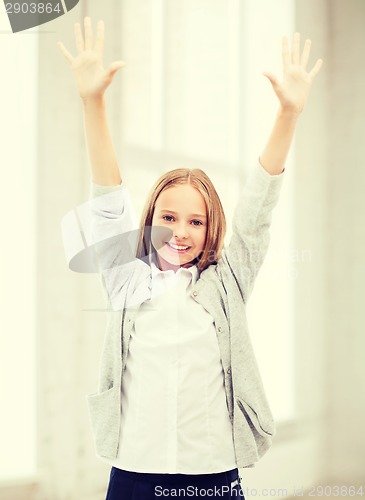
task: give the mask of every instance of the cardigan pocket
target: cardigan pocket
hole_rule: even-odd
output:
[[[265,437],[269,436],[270,437],[275,434],[275,423],[271,417],[269,420],[265,420],[262,418],[260,418],[258,412],[249,404],[241,398],[235,397],[236,401],[240,409],[246,418],[250,420],[257,431],[261,436]]]
[[[116,385],[107,390],[99,393],[93,393],[86,396],[88,406],[91,425],[93,433],[94,443],[96,454],[102,456],[115,458],[117,455],[119,440],[120,415],[121,411],[120,406],[120,386]]]

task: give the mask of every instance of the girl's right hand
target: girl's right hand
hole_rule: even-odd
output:
[[[112,81],[116,72],[122,67],[126,65],[124,61],[116,61],[111,64],[107,70],[104,69],[103,64],[104,34],[104,23],[101,19],[97,24],[97,32],[95,44],[94,45],[92,26],[90,17],[84,17],[85,42],[82,36],[80,23],[75,23],[75,35],[76,45],[78,53],[77,57],[74,57],[69,53],[61,42],[57,44],[62,53],[73,69],[79,93],[83,100],[88,100],[102,97],[106,89]]]

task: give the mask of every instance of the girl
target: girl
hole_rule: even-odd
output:
[[[78,56],[73,57],[59,41],[58,46],[73,69],[82,102],[91,169],[93,239],[109,310],[109,319],[102,357],[98,392],[87,396],[97,456],[112,466],[106,500],[146,500],[169,495],[187,494],[195,499],[210,496],[221,498],[243,497],[238,467],[253,467],[271,445],[275,424],[267,401],[248,333],[245,307],[268,248],[271,216],[284,178],[285,164],[297,122],[307,100],[312,83],[322,64],[319,59],[311,71],[307,71],[311,42],[307,39],[300,55],[300,33],[294,33],[291,49],[285,36],[282,43],[283,77],[281,83],[272,73],[265,73],[279,101],[279,109],[269,141],[247,180],[234,213],[231,242],[223,249],[226,225],[222,205],[209,177],[200,169],[175,169],[161,176],[151,189],[139,226],[136,244],[131,252],[130,237],[137,228],[128,191],[121,179],[106,119],[104,92],[116,73],[126,63],[116,60],[106,71],[103,66],[104,22],[98,21],[95,43],[90,18],[84,17],[84,39],[79,22],[74,25]]]

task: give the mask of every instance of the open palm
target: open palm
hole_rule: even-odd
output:
[[[283,73],[283,79],[280,83],[274,74],[267,72],[262,73],[270,80],[274,91],[278,98],[282,109],[292,111],[296,113],[302,113],[309,94],[313,80],[319,71],[323,63],[322,59],[318,59],[316,63],[310,72],[307,71],[307,67],[311,45],[311,40],[307,39],[305,42],[302,54],[300,57],[300,34],[296,32],[293,37],[292,49],[290,54],[288,38],[283,36],[282,45]]]
[[[88,99],[102,96],[108,86],[111,82],[116,72],[126,64],[122,61],[114,61],[106,71],[103,65],[104,37],[104,23],[102,20],[98,21],[96,39],[94,45],[94,40],[91,21],[90,17],[85,17],[84,21],[85,41],[83,38],[80,24],[75,22],[75,38],[78,55],[74,57],[69,53],[61,42],[57,44],[62,53],[73,69],[79,93],[82,99]]]

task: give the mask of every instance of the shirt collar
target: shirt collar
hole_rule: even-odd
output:
[[[172,273],[177,275],[183,273],[189,272],[191,274],[192,278],[192,282],[194,285],[198,278],[199,272],[196,264],[189,267],[190,268],[186,268],[180,267],[176,272],[176,274],[174,271],[170,270],[163,271],[158,268],[155,262],[155,258],[151,258],[151,272],[152,278],[160,274],[172,274]]]

